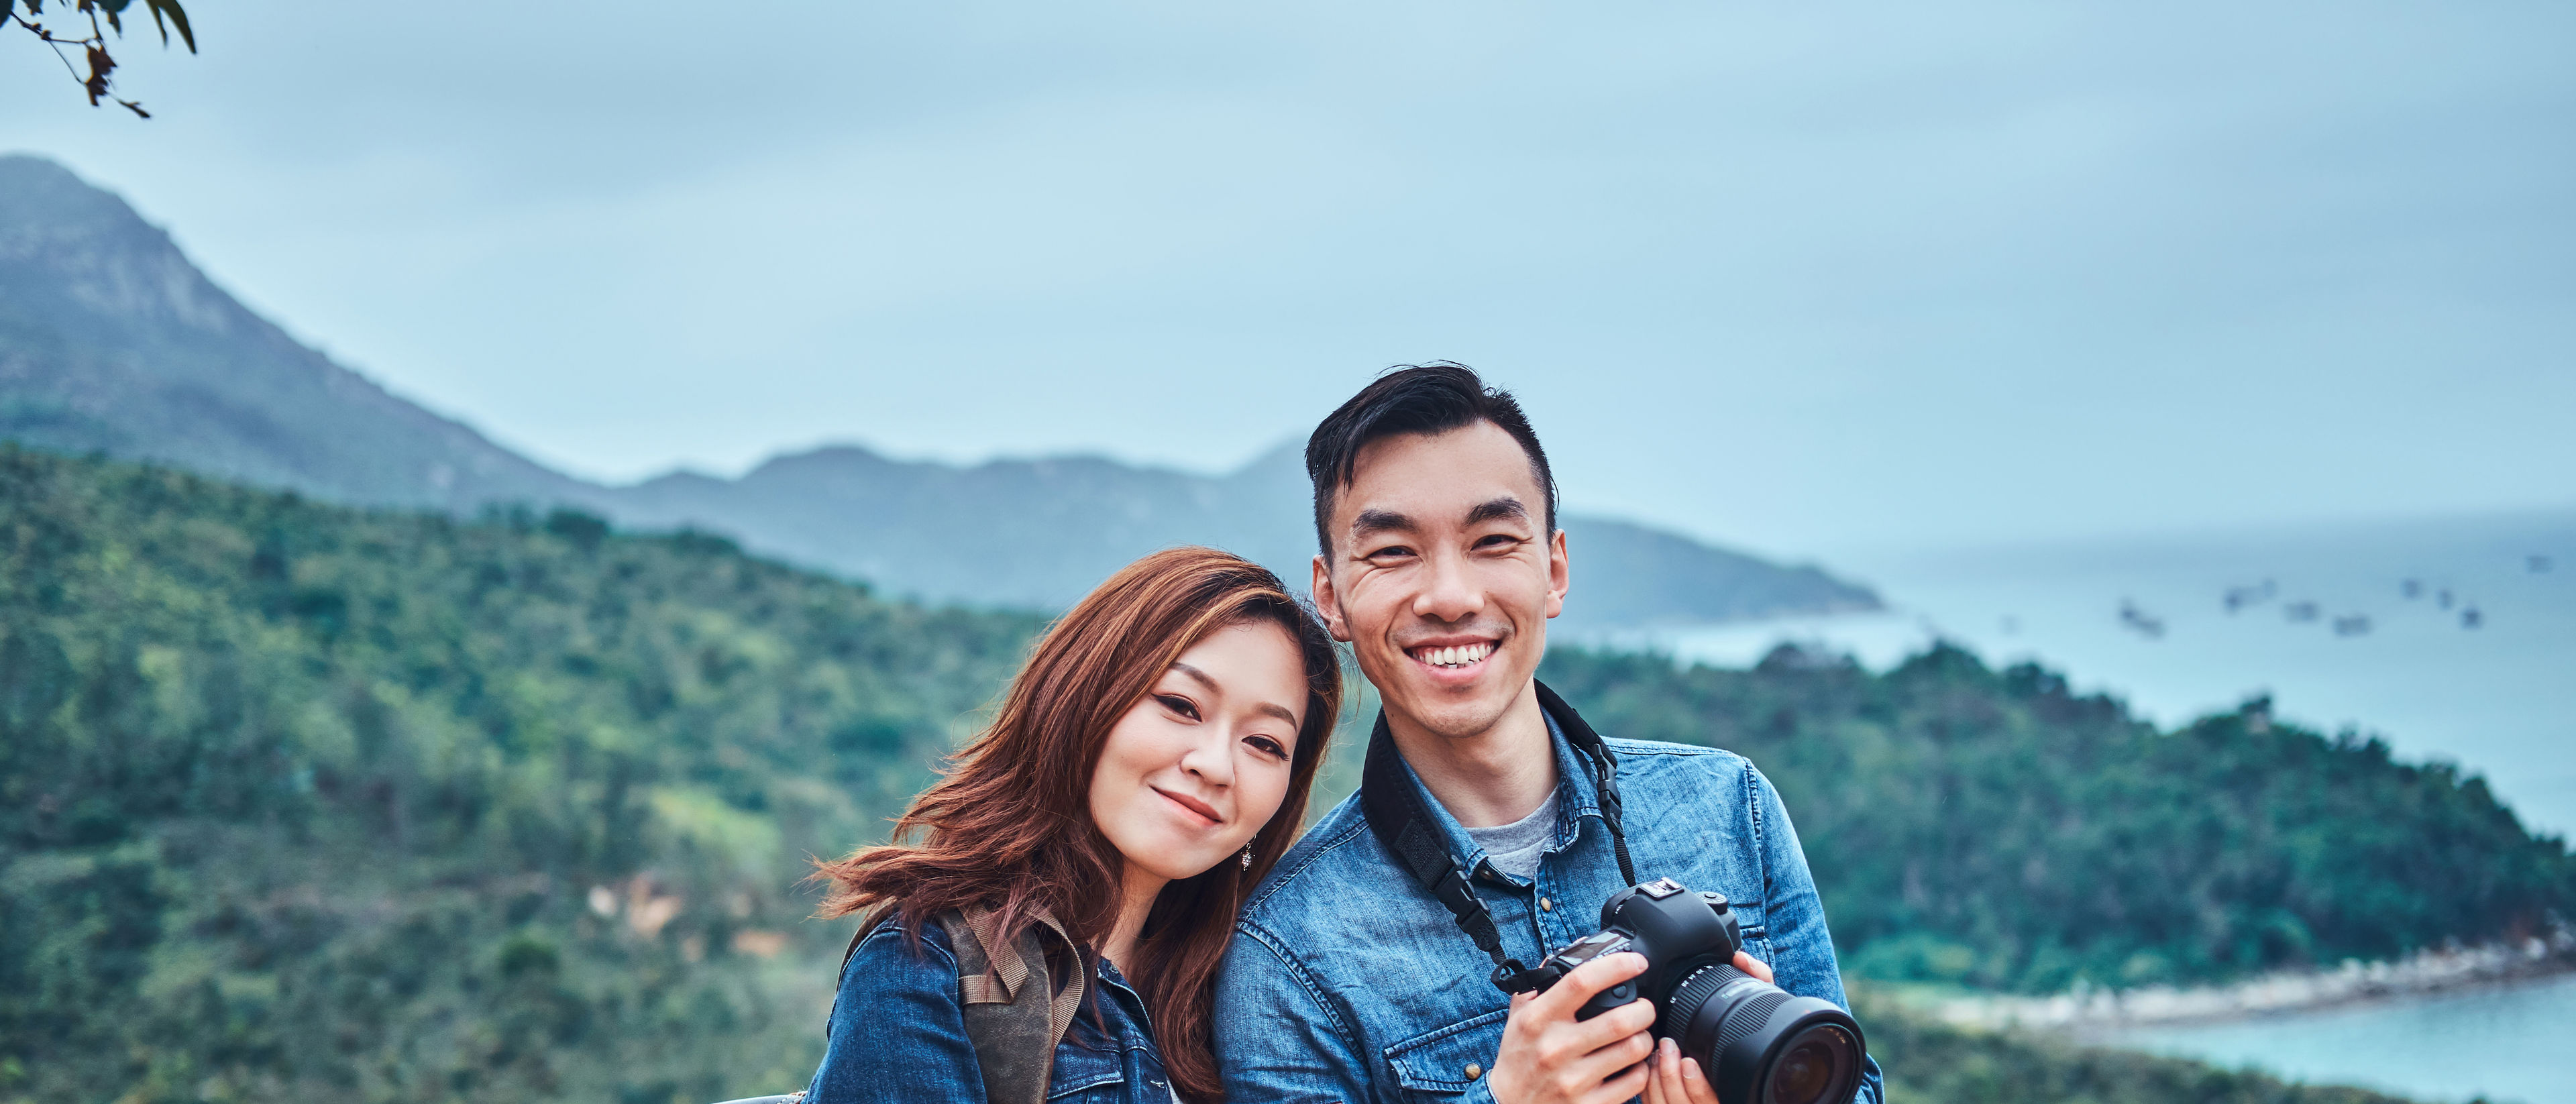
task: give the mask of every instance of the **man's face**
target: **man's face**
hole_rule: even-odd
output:
[[[1563,536],[1544,534],[1546,501],[1524,450],[1497,425],[1480,422],[1438,435],[1403,434],[1375,441],[1359,453],[1352,484],[1341,489],[1328,524],[1334,548],[1314,561],[1314,596],[1335,638],[1351,643],[1361,667],[1393,717],[1447,737],[1471,737],[1491,729],[1528,685],[1545,649],[1545,620],[1559,614],[1570,580]]]

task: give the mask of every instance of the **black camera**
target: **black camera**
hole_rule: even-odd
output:
[[[1542,991],[1580,965],[1607,954],[1634,950],[1649,961],[1643,974],[1596,994],[1576,1014],[1584,1020],[1644,997],[1659,1009],[1653,1035],[1674,1040],[1684,1056],[1695,1058],[1726,1104],[1848,1104],[1859,1090],[1866,1051],[1859,1025],[1844,1009],[1820,998],[1795,996],[1732,967],[1742,941],[1739,924],[1722,894],[1691,892],[1668,878],[1618,891],[1602,907],[1602,930],[1573,942],[1535,967]]]

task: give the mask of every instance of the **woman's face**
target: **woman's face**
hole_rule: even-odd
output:
[[[1088,806],[1096,825],[1132,866],[1170,881],[1191,877],[1235,856],[1280,807],[1287,789],[1307,686],[1299,653],[1287,631],[1271,621],[1256,621],[1217,630],[1184,652],[1112,728],[1093,773]]]

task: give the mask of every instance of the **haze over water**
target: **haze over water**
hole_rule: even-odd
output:
[[[2576,511],[2194,535],[1901,555],[1835,565],[1881,588],[1890,613],[1663,632],[1628,641],[1668,649],[1678,657],[1741,666],[1784,640],[1848,651],[1875,669],[1897,662],[1939,637],[1964,644],[1997,665],[2031,658],[2064,672],[2082,689],[2122,697],[2138,712],[2169,727],[2268,692],[2278,717],[2330,732],[2350,728],[2386,739],[2402,760],[2445,759],[2482,776],[2530,827],[2564,835],[2576,826],[2576,539]],[[2273,595],[2228,613],[2223,598],[2231,587],[2259,588],[2268,581]],[[2159,635],[2120,617],[2124,603],[2163,629]],[[2313,620],[2291,619],[2297,603],[2314,603]],[[2338,618],[2368,618],[2367,632],[2349,621],[2339,635]]]

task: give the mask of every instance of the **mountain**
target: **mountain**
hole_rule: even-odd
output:
[[[1280,567],[1297,560],[1303,580],[1300,501],[1269,466],[1256,464],[1230,476],[1214,478],[1090,457],[994,461],[970,467],[892,460],[862,448],[841,446],[774,458],[735,481],[682,472],[623,489],[612,508],[621,523],[648,526],[696,525],[721,531],[762,534],[755,544],[780,556],[866,578],[883,589],[938,600],[1047,608],[1067,605],[1117,566],[1156,547],[1185,542],[1215,544]]]
[[[587,501],[595,490],[499,447],[461,423],[432,414],[333,362],[248,310],[195,269],[165,232],[145,222],[121,200],[40,157],[0,155],[0,377],[0,436],[52,450],[163,460],[224,477],[350,502],[467,510],[495,500]]]
[[[1198,542],[1233,549],[1303,581],[1311,546],[1305,479],[1294,449],[1279,449],[1228,475],[1210,476],[1077,456],[959,466],[895,460],[849,445],[777,457],[737,480],[680,472],[624,488],[593,484],[552,471],[397,396],[302,344],[213,285],[168,238],[121,201],[44,158],[3,156],[0,160],[0,437],[55,452],[147,459],[342,503],[432,508],[467,515],[496,502],[576,506],[628,526],[693,527],[725,534],[758,551],[870,581],[888,592],[974,605],[1063,608],[1121,564],[1161,546]],[[1874,593],[1810,567],[1785,567],[1631,523],[1569,514],[1562,521],[1577,552],[1577,595],[1560,627],[1574,631],[1878,608]]]
[[[994,461],[968,468],[892,460],[858,447],[834,447],[773,459],[735,481],[683,472],[619,491],[610,509],[623,523],[652,526],[692,525],[760,536],[753,544],[787,558],[868,578],[888,590],[944,600],[1061,608],[1121,563],[1155,547],[1184,542],[1216,544],[1257,560],[1302,585],[1314,547],[1309,491],[1298,448],[1286,445],[1227,475],[1212,477],[1087,457]],[[1562,520],[1576,563],[1575,594],[1559,627],[1574,630],[1878,608],[1874,594],[1811,567],[1784,567],[1632,523],[1568,513]]]

